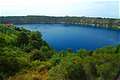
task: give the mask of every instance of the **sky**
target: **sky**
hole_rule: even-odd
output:
[[[79,16],[96,17],[105,17],[116,18],[120,18],[120,0],[0,0],[0,16],[19,16],[34,15],[38,15],[55,16]]]

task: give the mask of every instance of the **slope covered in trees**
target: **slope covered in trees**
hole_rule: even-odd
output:
[[[5,23],[20,24],[34,24],[45,23],[60,24],[73,24],[86,25],[90,25],[95,26],[109,28],[107,27],[111,28],[115,28],[113,29],[120,28],[120,19],[105,18],[101,18],[97,17],[99,18],[89,17],[70,17],[68,16],[64,17],[60,17],[46,16],[8,16],[4,17],[5,16],[1,17],[0,18],[0,23]]]
[[[89,51],[81,49],[79,50],[75,53],[68,49],[68,51],[65,51],[57,52],[50,48],[46,42],[42,40],[41,35],[39,32],[33,32],[22,28],[18,28],[13,25],[9,26],[0,24],[0,80],[119,80],[120,72],[120,47],[119,45],[114,47],[112,46],[105,47],[103,48],[97,49],[94,51]]]

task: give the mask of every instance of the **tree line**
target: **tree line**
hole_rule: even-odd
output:
[[[115,28],[119,28],[120,24],[120,19],[108,18],[94,17],[75,17],[69,16],[61,17],[47,16],[34,16],[30,15],[32,16],[6,16],[0,17],[0,23],[4,23],[19,24],[35,24],[44,23],[51,24],[49,23],[54,24],[75,24],[84,25],[88,25],[100,27],[104,27],[108,28],[108,27],[112,28],[110,27]]]

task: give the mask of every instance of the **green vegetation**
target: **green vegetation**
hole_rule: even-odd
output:
[[[12,16],[0,17],[0,23],[5,23],[20,24],[37,24],[41,23],[54,24],[69,24],[84,25],[88,25],[100,27],[104,28],[108,28],[119,29],[120,23],[120,19],[106,18],[102,18],[98,17],[94,18],[96,17],[71,17],[69,16],[61,17],[45,16],[36,16],[32,15],[34,16],[30,15],[32,16]]]
[[[103,48],[97,49],[94,51],[89,51],[81,49],[75,53],[68,49],[68,51],[65,51],[57,52],[50,48],[46,42],[42,40],[41,35],[39,32],[34,32],[26,30],[22,28],[17,28],[14,26],[13,25],[9,26],[2,24],[0,26],[0,80],[119,80],[120,74],[120,45],[114,47],[112,46],[105,47]]]

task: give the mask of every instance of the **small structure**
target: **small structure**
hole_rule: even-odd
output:
[[[5,26],[7,27],[11,27],[13,24],[9,22],[5,22]]]

